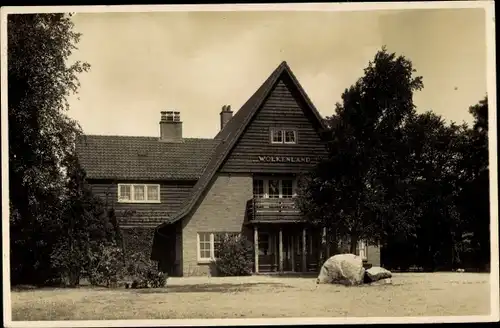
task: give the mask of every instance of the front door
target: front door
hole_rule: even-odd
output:
[[[274,270],[275,254],[275,249],[273,246],[273,236],[269,232],[265,232],[259,231],[258,239],[259,243],[259,272],[269,272]]]

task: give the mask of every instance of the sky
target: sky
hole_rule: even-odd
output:
[[[179,110],[183,124],[183,137],[213,138],[220,128],[219,113],[223,105],[229,104],[235,112],[243,104],[282,61],[286,61],[323,117],[332,115],[335,103],[340,101],[342,92],[363,75],[363,70],[385,44],[389,51],[406,57],[412,61],[417,75],[423,76],[424,89],[415,94],[414,101],[418,112],[432,110],[449,122],[473,122],[467,108],[485,97],[487,91],[485,13],[483,9],[415,9],[409,10],[340,12],[304,11],[286,12],[268,11],[97,13],[79,13],[74,16],[75,31],[82,34],[78,47],[70,59],[86,61],[91,65],[91,70],[79,76],[81,86],[78,95],[70,97],[70,116],[78,121],[86,134],[147,136],[159,136],[160,110]]]

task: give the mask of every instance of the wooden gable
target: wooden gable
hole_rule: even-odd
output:
[[[321,127],[317,119],[300,93],[296,86],[288,75],[283,74],[278,81],[255,115],[230,153],[219,172],[228,173],[241,173],[245,172],[258,173],[298,173],[311,169],[318,161],[320,157],[326,155],[326,147],[319,134]],[[297,134],[296,144],[271,144],[271,129],[294,129]]]
[[[178,213],[172,218],[158,226],[157,229],[175,222],[188,215],[203,194],[217,172],[266,173],[299,173],[310,169],[317,163],[319,158],[327,154],[326,145],[321,142],[320,133],[327,128],[322,118],[300,85],[287,63],[283,61],[245,103],[214,139],[219,141],[214,154],[194,187],[192,192]],[[278,145],[270,143],[270,128],[279,126],[283,128],[287,124],[298,131],[298,145]],[[300,156],[291,156],[295,154]]]

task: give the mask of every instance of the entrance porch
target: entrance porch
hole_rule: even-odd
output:
[[[261,273],[296,273],[318,272],[323,262],[329,255],[325,246],[325,230],[309,227],[302,223],[277,223],[253,225],[254,253],[254,271],[256,274]]]

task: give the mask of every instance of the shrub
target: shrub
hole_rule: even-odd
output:
[[[135,253],[127,259],[128,264],[127,267],[127,275],[133,280],[131,288],[162,288],[166,286],[166,282],[168,277],[167,274],[160,271],[158,269],[157,263],[153,261],[148,258],[142,253]]]
[[[122,244],[126,257],[139,253],[146,253],[151,251],[152,247],[155,228],[134,227],[121,230]]]
[[[239,236],[226,235],[222,239],[217,248],[219,254],[218,258],[214,261],[215,266],[218,275],[225,276],[243,276],[252,274],[253,260],[253,246],[244,236]]]
[[[66,286],[73,287],[79,285],[81,276],[87,261],[87,258],[83,255],[80,247],[71,247],[66,243],[61,243],[56,246],[51,255],[52,265],[59,273],[59,278],[52,281],[57,285],[61,284]]]
[[[90,256],[90,263],[87,272],[89,280],[92,285],[110,287],[114,287],[122,277],[124,268],[123,259],[123,253],[121,248],[115,246],[111,246],[100,244],[95,251]]]

